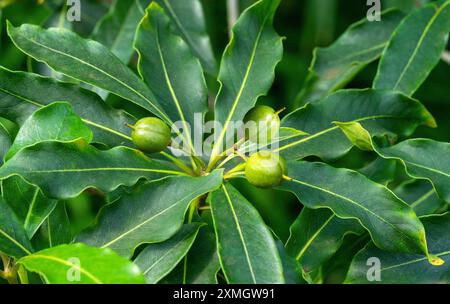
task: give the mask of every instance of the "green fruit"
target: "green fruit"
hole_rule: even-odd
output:
[[[246,138],[256,143],[261,143],[261,141],[266,141],[266,143],[270,143],[271,139],[276,137],[279,131],[280,125],[280,119],[277,112],[272,108],[267,106],[256,106],[248,112],[244,118],[244,122],[249,126],[248,122],[255,122],[254,126],[258,129],[254,130],[250,130],[246,129]]]
[[[132,127],[133,130],[131,135],[133,142],[139,150],[149,153],[153,153],[160,152],[166,149],[169,144],[171,140],[171,131],[169,127],[161,120],[157,118],[153,117],[148,117],[140,120]]]
[[[282,157],[277,154],[267,151],[262,151],[254,154],[247,160],[245,170],[245,175],[248,181],[255,186],[262,188],[267,188],[276,186],[280,184],[283,178],[283,174],[287,173],[286,163]]]

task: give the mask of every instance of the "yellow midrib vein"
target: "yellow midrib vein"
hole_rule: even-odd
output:
[[[221,147],[229,125],[237,107],[239,103],[245,88],[251,71],[253,67],[254,61],[256,56],[256,52],[260,41],[261,36],[267,21],[269,15],[266,15],[262,23],[257,36],[254,43],[251,56],[241,85],[235,99],[234,99],[232,107],[227,117],[223,128],[219,135],[217,142],[214,145],[212,156],[216,156]],[[213,157],[210,158],[213,159]]]
[[[232,212],[234,221],[244,250],[245,255],[253,282],[254,283],[256,284],[256,278],[253,270],[253,266],[251,262],[249,254],[240,224],[230,197],[225,185],[222,185],[223,190],[230,208],[231,212]]]
[[[443,10],[449,5],[450,5],[450,2],[447,2],[441,6],[436,12],[428,23],[423,33],[422,33],[417,45],[414,50],[414,51],[409,59],[407,64],[402,71],[402,72],[399,77],[399,78],[394,86],[393,91],[397,90],[397,89],[407,72],[413,62],[414,58],[417,56],[418,52],[422,45],[432,26]]]
[[[328,195],[334,196],[343,200],[347,201],[363,210],[377,218],[381,221],[385,223],[389,226],[394,230],[398,232],[402,235],[409,239],[413,238],[407,235],[402,231],[394,225],[387,220],[382,217],[358,202],[355,201],[350,198],[343,196],[337,193],[331,191],[327,189],[317,186],[304,182],[294,179],[291,180],[294,182],[311,188],[330,194]],[[359,217],[358,220],[360,220]]]
[[[138,91],[112,75],[90,63],[83,60],[67,53],[62,52],[58,50],[47,46],[29,38],[24,36],[21,36],[26,40],[33,44],[35,44],[50,51],[58,54],[72,59],[97,71],[111,79],[120,85],[124,87],[145,101],[157,112],[170,123],[171,121],[165,113],[164,113],[157,107],[146,97]]]
[[[416,263],[429,260],[428,259],[428,257],[425,257],[421,258],[398,264],[394,265],[384,268],[383,268],[379,271],[383,271],[392,269],[400,267],[405,266]],[[438,257],[441,257],[450,254],[450,251],[446,251],[435,255]]]
[[[0,234],[2,235],[18,247],[27,254],[29,255],[32,253],[27,249],[21,244],[11,236],[7,233],[4,230],[0,229]]]
[[[103,284],[103,282],[98,278],[94,275],[85,269],[75,264],[70,263],[66,261],[66,260],[51,256],[48,256],[40,254],[34,254],[30,256],[25,258],[25,260],[40,259],[48,260],[56,262],[73,269],[77,270],[82,273],[84,274],[97,284]]]
[[[299,253],[296,257],[297,262],[298,261],[302,258],[306,251],[325,228],[331,221],[335,216],[334,214],[330,216],[320,227],[306,243],[301,249]]]

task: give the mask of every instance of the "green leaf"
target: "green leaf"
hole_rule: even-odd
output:
[[[1,115],[19,124],[23,124],[30,115],[38,109],[57,101],[65,101],[70,103],[76,113],[92,130],[94,134],[94,141],[105,144],[109,146],[116,146],[130,143],[131,138],[129,137],[130,131],[125,124],[134,124],[135,119],[124,112],[112,108],[102,101],[99,96],[87,90],[82,89],[75,85],[61,82],[34,74],[21,72],[13,72],[0,66],[0,115]]]
[[[154,0],[165,10],[172,20],[174,28],[183,39],[187,42],[195,56],[199,58],[205,71],[213,76],[217,74],[217,64],[209,36],[206,30],[206,23],[201,1],[199,0]]]
[[[15,139],[13,144],[5,157],[6,161],[13,157],[17,152],[26,147],[31,146],[40,142],[49,141],[54,141],[69,142],[78,139],[83,139],[87,142],[91,141],[93,136],[91,131],[73,111],[70,105],[66,103],[54,103],[38,110],[24,122]]]
[[[398,187],[394,191],[401,199],[410,204],[411,207],[415,210],[416,214],[420,216],[427,215],[435,214],[445,210],[449,206],[446,202],[439,198],[435,190],[430,182],[425,180],[411,180],[413,181],[408,181],[402,184]]]
[[[147,281],[147,283],[152,284],[159,282],[164,277],[173,269],[174,269],[187,253],[193,244],[201,226],[199,223],[185,225],[171,238],[161,243],[153,244],[148,245],[137,257],[134,261],[142,271]]]
[[[2,164],[4,157],[7,153],[12,143],[12,135],[9,130],[0,119],[0,164]]]
[[[212,227],[208,226],[203,228],[202,228],[197,236],[193,245],[187,255],[170,274],[165,277],[160,283],[173,284],[217,284],[217,274],[221,268],[216,245],[216,238]]]
[[[341,219],[328,209],[315,209],[304,208],[290,228],[290,236],[286,244],[286,251],[300,263],[304,273],[307,274],[317,270],[322,264],[328,260],[335,254],[342,244],[344,237],[348,234],[352,234],[361,235],[365,230],[355,219]]]
[[[383,148],[376,147],[376,151],[383,157],[389,159],[395,159],[400,161],[405,167],[409,175],[414,178],[421,179],[425,179],[431,181],[436,191],[441,198],[447,202],[450,202],[450,143],[439,142],[427,139],[412,139],[400,143],[394,146]]]
[[[40,251],[19,260],[18,263],[22,265],[29,271],[38,273],[43,276],[46,282],[50,284],[144,284],[145,280],[137,266],[124,258],[117,255],[112,250],[89,247],[83,244],[73,244],[71,245],[64,245]]]
[[[427,233],[428,244],[430,251],[436,254],[440,258],[444,260],[445,264],[437,267],[429,264],[426,258],[420,255],[396,253],[383,251],[370,244],[356,255],[352,263],[345,282],[348,283],[358,283],[367,284],[371,283],[394,284],[450,284],[450,240],[447,233],[450,229],[450,212],[444,215],[430,216],[421,218]],[[370,267],[366,263],[370,257],[377,257],[380,261],[380,277],[381,281],[368,281],[367,274]]]
[[[102,191],[109,192],[121,185],[132,186],[141,178],[152,180],[175,174],[182,174],[174,170],[163,162],[150,159],[141,152],[130,148],[120,147],[105,151],[99,150],[81,140],[69,143],[51,142],[45,142],[23,149],[4,165],[0,169],[0,179],[4,179],[14,175],[20,175],[27,181],[40,187],[47,196],[54,198],[64,199],[76,197],[84,190],[91,187],[96,188]]]
[[[128,195],[124,195],[121,199],[103,208],[95,226],[78,236],[77,241],[86,243],[101,248],[109,247],[124,256],[129,257],[133,254],[135,248],[141,244],[162,242],[173,236],[179,229],[183,222],[187,208],[192,200],[218,188],[222,180],[222,171],[216,171],[204,177],[171,177],[158,181],[146,183],[141,186],[134,192]]]
[[[428,5],[414,12],[406,18],[395,31],[383,54],[377,75],[374,82],[374,88],[387,90],[398,91],[410,96],[414,94],[440,60],[441,56],[447,45],[448,38],[448,34],[450,30],[450,1],[447,1],[441,5],[434,3]]]
[[[333,122],[358,122],[374,136],[388,134],[393,140],[399,137],[410,136],[417,126],[423,124],[430,126],[436,126],[434,119],[421,103],[403,95],[389,92],[367,89],[365,90],[343,90],[333,94],[319,102],[307,105],[290,114],[282,120],[283,127],[289,127],[306,132],[308,136],[300,138],[293,138],[281,143],[277,150],[287,159],[299,159],[307,156],[314,155],[324,159],[335,159],[344,155],[352,148],[353,144]]]
[[[155,92],[158,103],[162,105],[166,113],[175,121],[183,121],[183,130],[188,144],[193,151],[192,135],[197,133],[193,128],[197,126],[194,120],[196,112],[201,115],[207,111],[207,89],[200,62],[193,56],[189,47],[180,37],[173,34],[170,29],[170,20],[159,5],[154,2],[146,9],[146,14],[139,26],[136,36],[135,45],[139,55],[139,62],[138,66],[139,72],[152,91]],[[202,121],[203,116],[199,116]]]
[[[282,266],[278,251],[271,233],[254,207],[231,185],[227,184],[211,194],[210,200],[211,208],[217,239],[217,245],[220,259],[223,271],[228,283],[284,283]]]
[[[46,220],[42,227],[42,231],[43,237],[45,240],[48,248],[55,247],[59,245],[71,243],[73,239],[70,225],[70,221],[67,213],[66,206],[65,202],[58,202],[56,207]]]
[[[30,240],[36,232],[56,206],[57,202],[44,196],[39,188],[29,184],[20,177],[18,176],[13,176],[1,182],[1,184],[3,191],[3,196],[4,200],[12,209],[22,224]]]
[[[387,188],[371,181],[359,173],[345,169],[337,169],[323,163],[299,162],[288,162],[289,175],[292,180],[281,184],[280,189],[294,193],[304,205],[313,209],[329,207],[338,217],[345,219],[357,219],[369,232],[373,240],[377,246],[386,250],[394,251],[420,253],[428,255],[423,227],[412,208],[398,198]]]
[[[19,258],[29,254],[33,251],[32,247],[22,223],[17,217],[11,208],[4,200],[1,196],[0,198],[0,252],[12,257]]]
[[[276,243],[280,258],[282,263],[285,282],[287,284],[305,284],[306,282],[302,276],[302,271],[300,263],[294,258],[288,255],[282,242],[278,240]]]
[[[171,121],[157,103],[153,94],[139,78],[104,46],[97,42],[84,39],[69,30],[58,28],[43,29],[37,26],[25,24],[17,28],[8,23],[8,33],[15,45],[26,54],[37,60],[45,63],[55,70],[65,75],[98,87],[108,91],[132,102],[146,109],[170,123]]]
[[[321,100],[327,95],[343,87],[363,68],[380,57],[392,33],[405,15],[397,11],[389,10],[381,14],[382,22],[369,22],[366,18],[352,25],[330,46],[326,48],[316,48],[313,54],[313,58],[306,81],[302,90],[297,98],[296,104],[304,104]]]
[[[125,1],[115,0],[111,6],[108,12],[97,24],[92,35],[93,39],[101,43],[105,46],[125,64],[128,64],[134,52],[133,46],[133,42],[136,30],[137,27],[144,14],[141,5],[147,5],[151,0],[133,0]]]
[[[395,179],[396,173],[397,165],[396,161],[392,160],[387,160],[379,157],[367,165],[360,169],[358,171],[367,177],[375,182],[385,185],[389,184],[389,183]]]
[[[221,152],[227,130],[231,121],[242,121],[245,115],[255,104],[259,96],[266,94],[272,84],[274,77],[274,70],[277,64],[281,60],[283,51],[282,39],[273,28],[273,19],[280,0],[260,0],[242,13],[232,30],[233,36],[223,55],[218,80],[222,84],[215,103],[215,120],[221,124],[222,129],[217,131],[217,137],[212,155],[216,156]]]

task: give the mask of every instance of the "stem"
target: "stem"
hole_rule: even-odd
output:
[[[288,176],[284,175],[282,176],[283,180],[287,181],[291,181],[294,179]]]
[[[197,197],[199,198],[194,199],[191,203],[189,207],[188,219],[188,223],[191,223],[193,219],[193,217],[197,208],[200,203],[201,199],[201,197]]]
[[[194,176],[195,174],[191,169],[180,160],[169,154],[165,152],[160,152],[160,154],[172,161],[175,165],[186,173],[190,175]]]
[[[225,174],[223,178],[226,180],[227,180],[237,177],[243,176],[245,173],[242,171],[238,171],[240,172],[236,172],[231,174]]]
[[[226,173],[227,175],[232,174],[237,172],[241,172],[245,169],[246,163],[242,163],[238,165],[230,170]]]
[[[238,1],[239,0],[227,0],[227,9],[228,25],[228,29],[230,40],[232,36],[232,29],[238,17],[239,12]]]
[[[231,154],[221,162],[216,168],[216,169],[220,169],[221,168],[228,162],[237,157],[237,155],[235,154]]]
[[[284,107],[282,108],[276,112],[274,113],[277,115],[278,115],[287,109],[285,108],[287,107]]]

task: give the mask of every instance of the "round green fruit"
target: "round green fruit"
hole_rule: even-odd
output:
[[[144,152],[149,153],[153,153],[160,152],[166,149],[170,143],[171,139],[171,130],[162,120],[155,117],[149,117],[139,120],[132,128],[133,130],[131,135],[133,142],[138,149]]]
[[[266,106],[261,105],[255,107],[248,112],[244,118],[244,123],[246,123],[248,127],[252,126],[248,122],[254,122],[253,126],[256,127],[256,131],[253,127],[250,131],[247,127],[246,132],[246,138],[256,143],[260,143],[265,140],[267,144],[278,134],[280,126],[280,119],[278,113],[273,108]]]
[[[248,181],[253,185],[262,188],[267,188],[274,187],[280,184],[283,178],[283,175],[287,173],[286,164],[283,158],[277,154],[267,151],[261,151],[254,154],[247,160],[245,170],[245,175]]]

